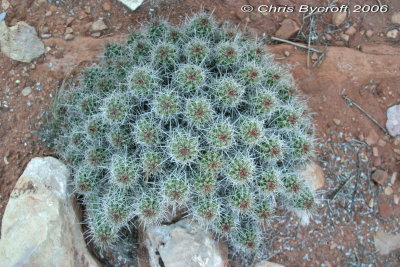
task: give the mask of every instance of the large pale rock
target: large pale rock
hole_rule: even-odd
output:
[[[302,176],[308,181],[314,190],[315,190],[319,189],[323,187],[325,183],[325,178],[324,173],[322,169],[317,163],[313,161],[305,167],[305,168],[302,172]]]
[[[157,226],[147,230],[147,234],[146,245],[148,249],[150,257],[150,263],[152,267],[158,267],[161,265],[158,263],[162,261],[165,267],[223,267],[226,263],[222,254],[218,248],[217,244],[207,232],[202,229],[199,225],[182,220],[174,224]]]
[[[44,45],[37,35],[36,30],[25,22],[23,21],[18,22],[15,26],[9,27],[6,26],[5,22],[0,20],[0,41],[1,51],[9,57],[14,60],[28,63],[32,61],[31,60],[40,56],[44,53]]]
[[[127,7],[133,11],[137,9],[143,2],[143,0],[117,0],[120,2],[127,6]]]
[[[61,266],[66,267],[99,266],[86,247],[77,217],[73,207],[73,202],[67,191],[67,183],[69,172],[65,165],[55,158],[48,157],[32,159],[21,176],[12,192],[3,217],[0,244],[0,266]]]
[[[399,137],[400,135],[400,105],[395,105],[387,109],[387,118],[386,127],[390,135],[394,137]]]
[[[374,236],[374,240],[375,246],[380,255],[386,255],[395,250],[396,250],[400,249],[400,234],[394,234],[386,233],[382,230],[379,230]]]

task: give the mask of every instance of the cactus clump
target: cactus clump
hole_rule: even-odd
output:
[[[130,35],[127,42],[107,45],[99,63],[84,70],[80,81],[60,93],[54,104],[52,116],[58,152],[73,170],[73,183],[77,194],[82,195],[83,203],[87,208],[87,222],[92,239],[98,247],[104,248],[118,241],[121,229],[134,224],[146,227],[162,223],[168,216],[168,212],[184,208],[191,218],[227,240],[235,250],[243,255],[252,255],[259,252],[265,226],[278,208],[296,211],[300,214],[308,214],[313,208],[315,200],[314,192],[300,175],[299,169],[312,159],[314,143],[312,120],[290,74],[276,63],[258,40],[249,38],[234,28],[219,26],[209,14],[199,13],[189,18],[182,25],[174,26],[163,20],[155,20],[139,31]]]

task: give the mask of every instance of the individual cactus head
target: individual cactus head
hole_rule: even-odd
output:
[[[206,63],[206,60],[208,60],[210,56],[210,49],[206,41],[201,39],[194,39],[188,43],[184,49],[184,54],[187,59],[187,61],[193,64],[199,64]]]
[[[215,56],[215,62],[217,67],[222,71],[228,71],[236,67],[239,63],[239,61],[241,57],[240,53],[241,53],[239,46],[234,42],[223,42],[225,43],[221,43],[216,47]]]
[[[245,185],[249,183],[253,180],[255,174],[254,171],[255,167],[254,163],[252,159],[245,155],[239,155],[235,158],[233,158],[226,168],[226,176],[227,178],[232,184],[237,185]]]
[[[239,83],[233,78],[229,77],[224,77],[224,78],[217,80],[215,84],[212,89],[212,90],[218,101],[222,104],[223,107],[234,107],[238,105],[242,100],[242,97],[245,91],[245,87]]]
[[[162,135],[161,128],[158,121],[153,118],[147,116],[140,119],[136,121],[134,128],[135,141],[140,144],[144,146],[151,146],[156,144],[159,143]]]
[[[172,159],[178,164],[187,164],[193,162],[197,158],[199,151],[199,143],[197,138],[193,136],[189,133],[181,132],[176,132],[172,134],[168,144],[169,148],[169,152]]]
[[[105,218],[107,221],[113,228],[118,229],[125,225],[127,225],[133,214],[132,209],[133,203],[133,199],[130,195],[130,191],[123,189],[108,188],[108,192],[104,196],[103,201],[103,207],[105,215]]]
[[[213,148],[217,150],[221,150],[230,148],[234,143],[235,142],[234,135],[234,129],[231,123],[226,120],[220,120],[220,121],[213,124],[211,126],[207,134],[208,140],[209,145]]]
[[[232,210],[236,213],[241,215],[246,214],[250,214],[252,211],[254,207],[255,203],[254,195],[251,191],[249,187],[245,186],[241,186],[243,187],[235,188],[231,191],[231,195],[229,197],[229,204]]]
[[[186,107],[185,114],[188,120],[188,121],[194,125],[199,125],[199,126],[203,125],[210,120],[213,114],[210,101],[206,99],[196,98],[192,99],[189,99],[186,104]]]
[[[186,179],[185,175],[180,173],[176,173],[169,176],[163,183],[162,189],[163,191],[163,195],[165,198],[165,202],[173,206],[174,207],[185,206],[189,200],[190,194],[190,188]]]
[[[167,42],[162,42],[164,43],[159,43],[152,51],[152,55],[153,63],[155,67],[163,68],[164,70],[168,70],[174,68],[176,64],[177,64],[179,59],[179,55],[176,47],[172,44]]]
[[[201,89],[204,84],[206,76],[206,74],[204,70],[200,67],[195,65],[182,65],[178,70],[175,77],[177,87],[184,93],[192,93],[200,89]]]
[[[149,226],[159,224],[164,218],[165,220],[166,214],[165,205],[162,198],[160,194],[157,193],[157,189],[153,188],[146,189],[141,193],[139,193],[137,206],[136,211],[141,223],[145,226]]]
[[[119,154],[114,154],[111,160],[111,164],[110,183],[116,186],[112,188],[117,187],[123,189],[133,188],[137,182],[139,178],[138,163],[132,156],[123,155]]]
[[[238,125],[239,138],[245,143],[249,145],[255,144],[261,142],[265,134],[265,130],[263,126],[264,122],[261,120],[246,117],[242,119],[241,119]]]
[[[211,150],[212,151],[204,151],[199,157],[199,166],[201,171],[207,174],[216,175],[221,171],[224,165],[224,161],[222,157],[222,155],[219,151],[215,151]]]
[[[216,191],[217,187],[217,178],[211,173],[213,172],[202,172],[197,174],[196,174],[194,178],[194,184],[195,190],[198,195],[205,196],[213,195]]]
[[[140,99],[145,98],[152,94],[159,89],[159,79],[157,75],[156,71],[148,67],[144,67],[140,66],[141,67],[136,67],[132,69],[130,74],[128,78],[128,87],[130,91],[134,95]]]
[[[162,119],[170,119],[174,117],[179,113],[180,109],[179,97],[178,96],[175,92],[171,91],[163,91],[155,97],[153,106],[154,112],[156,115]]]
[[[193,214],[194,218],[207,228],[212,226],[219,217],[220,215],[220,204],[217,198],[216,198],[212,196],[200,196],[194,200],[193,207]]]
[[[82,71],[81,78],[56,97],[52,111],[55,146],[62,159],[67,162],[72,171],[74,189],[87,209],[87,220],[90,236],[98,246],[104,248],[118,242],[128,228],[158,225],[166,221],[172,210],[174,214],[186,213],[187,217],[197,221],[203,226],[226,240],[238,254],[248,257],[263,249],[264,238],[262,234],[276,214],[275,207],[309,216],[314,211],[316,196],[301,176],[300,169],[312,159],[315,141],[311,116],[289,73],[277,64],[261,42],[239,31],[237,27],[225,24],[221,28],[209,13],[200,12],[178,25],[172,25],[165,19],[153,19],[141,29],[129,35],[126,42],[110,43],[106,45],[98,63]]]

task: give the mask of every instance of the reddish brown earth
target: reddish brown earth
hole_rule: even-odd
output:
[[[312,221],[310,225],[298,231],[296,219],[281,223],[278,229],[285,231],[282,235],[276,232],[272,261],[292,266],[324,266],[368,264],[380,266],[399,266],[400,253],[394,252],[387,256],[376,254],[373,242],[360,245],[360,235],[371,241],[378,228],[392,232],[399,231],[400,206],[394,202],[394,198],[400,195],[400,178],[390,185],[390,177],[394,171],[400,174],[400,155],[395,153],[395,149],[400,149],[400,141],[385,135],[375,124],[356,108],[348,106],[340,94],[342,92],[362,107],[382,125],[386,123],[386,108],[400,103],[400,90],[398,82],[400,71],[400,48],[399,39],[386,39],[386,32],[396,27],[390,23],[390,16],[400,9],[400,2],[396,0],[381,0],[382,4],[389,5],[388,13],[351,13],[339,28],[331,24],[331,12],[316,16],[315,32],[318,37],[315,48],[322,50],[327,47],[325,55],[319,66],[314,66],[316,55],[310,54],[308,59],[307,51],[285,44],[273,44],[268,47],[276,58],[292,72],[300,89],[309,101],[310,108],[315,114],[316,128],[322,145],[319,149],[322,163],[327,161],[322,155],[330,149],[349,141],[353,138],[364,142],[369,137],[365,153],[368,157],[368,175],[375,169],[383,169],[390,176],[381,186],[369,180],[359,185],[357,193],[362,195],[362,201],[358,201],[351,216],[345,216],[346,220],[332,224],[337,215],[323,217],[319,223]],[[52,37],[43,40],[47,48],[46,54],[29,64],[14,61],[0,53],[0,77],[1,81],[0,100],[0,191],[0,220],[3,213],[11,191],[24,168],[32,157],[53,154],[50,150],[39,142],[38,131],[44,120],[43,115],[64,78],[78,73],[86,65],[90,64],[100,52],[105,42],[123,38],[130,30],[138,27],[153,15],[161,15],[168,18],[174,23],[182,21],[185,15],[197,10],[202,6],[208,10],[213,10],[218,21],[228,20],[236,24],[247,25],[247,29],[261,37],[264,32],[268,37],[275,33],[283,19],[289,18],[301,25],[303,15],[298,12],[267,14],[241,12],[240,7],[245,4],[256,6],[260,4],[289,5],[309,4],[315,6],[314,0],[229,1],[199,1],[195,4],[188,0],[147,2],[134,12],[130,11],[118,2],[109,0],[72,1],[8,0],[11,6],[7,11],[6,23],[9,27],[22,20],[36,28],[39,34],[50,33]],[[101,33],[101,37],[93,37],[88,31],[88,23],[95,21],[102,16],[109,29]],[[336,183],[337,171],[328,162],[324,169],[329,182],[324,189],[327,193]],[[71,25],[74,31],[74,40],[64,41],[68,18],[73,18]],[[357,29],[354,35],[349,36],[349,41],[343,41],[338,37],[352,25]],[[362,4],[377,4],[374,0],[350,0],[337,3]],[[343,166],[350,162],[352,157],[338,151]],[[29,86],[33,92],[28,96],[23,96],[20,91]],[[308,39],[300,34],[293,37],[293,41],[303,42]],[[327,206],[323,206],[317,212],[331,215]],[[388,186],[392,187],[393,193],[386,196],[383,191]],[[308,18],[300,31],[307,35]],[[371,37],[364,35],[367,30],[375,31]],[[376,202],[371,209],[367,208],[372,198]],[[330,34],[331,40],[327,40],[326,33]],[[375,156],[371,153],[375,146]]]

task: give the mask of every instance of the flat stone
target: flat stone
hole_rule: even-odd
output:
[[[210,266],[221,267],[226,266],[227,261],[224,258],[217,246],[217,242],[212,239],[211,235],[199,226],[198,224],[184,220],[182,220],[174,224],[157,226],[147,229],[146,233],[147,237],[145,243],[149,252],[150,260],[150,265],[153,267],[160,267],[159,262],[162,261],[165,267],[193,267]]]
[[[291,19],[284,19],[282,22],[280,27],[275,34],[276,37],[283,39],[288,39],[292,37],[299,29],[299,27],[295,21]]]
[[[388,173],[385,171],[379,169],[375,171],[374,172],[371,177],[374,181],[381,185],[383,185],[386,181],[388,177]]]
[[[103,31],[108,29],[108,26],[105,24],[103,19],[101,18],[91,24],[90,29],[91,32],[98,32]]]
[[[126,6],[131,10],[133,11],[137,9],[141,4],[142,6],[143,0],[117,0],[122,3]]]
[[[393,209],[386,201],[382,200],[379,203],[378,208],[380,216],[384,219],[388,218],[389,217],[393,214]]]
[[[34,28],[23,21],[18,22],[15,26],[7,27],[4,21],[0,21],[0,39],[1,51],[9,57],[14,60],[28,63],[35,58],[41,56],[44,52],[44,45],[40,39],[37,35],[35,28]]]
[[[100,266],[87,249],[78,219],[74,209],[74,197],[70,197],[67,187],[69,172],[66,166],[57,159],[50,157],[44,158],[33,158],[28,164],[25,170],[17,182],[11,194],[10,199],[6,207],[2,222],[0,246],[0,266],[69,266],[73,267],[88,266]]]
[[[21,91],[23,92],[21,92],[23,96],[27,96],[31,94],[32,90],[30,87],[26,87]]]
[[[334,118],[333,121],[336,125],[340,125],[341,124],[341,120]]]

